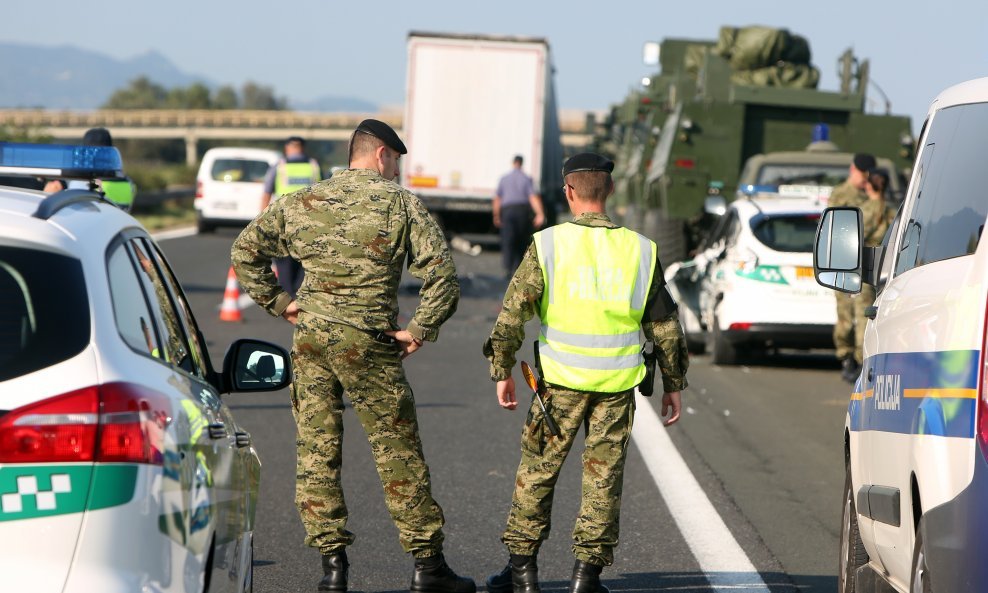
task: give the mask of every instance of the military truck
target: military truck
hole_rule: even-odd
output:
[[[661,70],[610,111],[597,147],[615,157],[615,195],[611,202],[611,214],[624,224],[656,240],[664,263],[684,259],[700,236],[691,225],[702,218],[703,205],[709,194],[720,194],[729,199],[738,194],[741,169],[753,156],[800,152],[799,162],[849,163],[853,152],[869,152],[894,163],[893,190],[901,186],[899,177],[911,163],[913,141],[909,117],[866,112],[866,89],[869,84],[868,60],[858,62],[849,49],[839,59],[841,88],[835,92],[816,89],[820,73],[811,63],[808,41],[785,30],[765,27],[722,28],[718,40],[667,39],[655,45]],[[813,183],[819,186],[839,183],[847,171],[833,170]],[[805,150],[816,139],[813,150]]]

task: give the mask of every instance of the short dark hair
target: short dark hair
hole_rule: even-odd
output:
[[[613,182],[610,173],[603,171],[579,171],[568,174],[565,178],[565,183],[569,185],[577,195],[581,199],[594,203],[602,203],[609,194],[613,186]]]
[[[305,141],[302,137],[298,136],[290,136],[292,137],[287,138],[285,142],[285,144],[295,143],[299,143],[300,145],[305,146]]]
[[[349,149],[350,161],[352,162],[354,158],[360,157],[375,152],[378,147],[386,146],[386,143],[381,139],[371,134],[357,131],[353,135]]]
[[[871,187],[881,194],[884,195],[889,184],[889,176],[885,171],[879,170],[873,170],[869,172],[867,181]]]
[[[523,164],[524,160],[522,155],[516,155],[513,160],[514,164],[521,165]]]

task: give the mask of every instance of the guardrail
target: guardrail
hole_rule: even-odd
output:
[[[158,207],[167,201],[173,200],[181,202],[188,202],[189,207],[191,208],[195,193],[195,186],[182,186],[162,190],[146,191],[138,191],[135,197],[132,211],[136,213],[146,213],[151,211]]]

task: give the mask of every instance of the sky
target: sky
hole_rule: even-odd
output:
[[[984,0],[940,0],[936,2],[839,0],[820,1],[718,0],[612,0],[608,2],[513,0],[487,2],[440,0],[349,2],[306,0],[263,2],[256,0],[87,0],[16,0],[6,4],[0,28],[0,41],[60,46],[73,45],[124,59],[157,50],[187,73],[200,75],[219,84],[240,85],[249,80],[273,86],[277,95],[304,101],[327,95],[351,96],[398,109],[404,103],[407,35],[411,31],[537,36],[549,40],[556,72],[555,81],[559,106],[564,109],[605,109],[618,102],[655,69],[642,65],[642,43],[670,37],[716,39],[721,26],[765,25],[786,28],[809,39],[814,63],[821,71],[820,89],[837,90],[837,57],[848,47],[871,64],[871,78],[890,100],[893,113],[911,116],[914,130],[920,128],[930,102],[942,90],[961,81],[988,75],[988,3]],[[869,88],[869,111],[885,110],[880,94]]]

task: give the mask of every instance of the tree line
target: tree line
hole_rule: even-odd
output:
[[[129,82],[127,86],[116,90],[100,108],[107,109],[208,109],[284,110],[288,108],[287,98],[276,96],[272,87],[249,81],[243,84],[239,91],[229,84],[213,89],[200,82],[193,83],[189,86],[167,88],[143,76]]]

